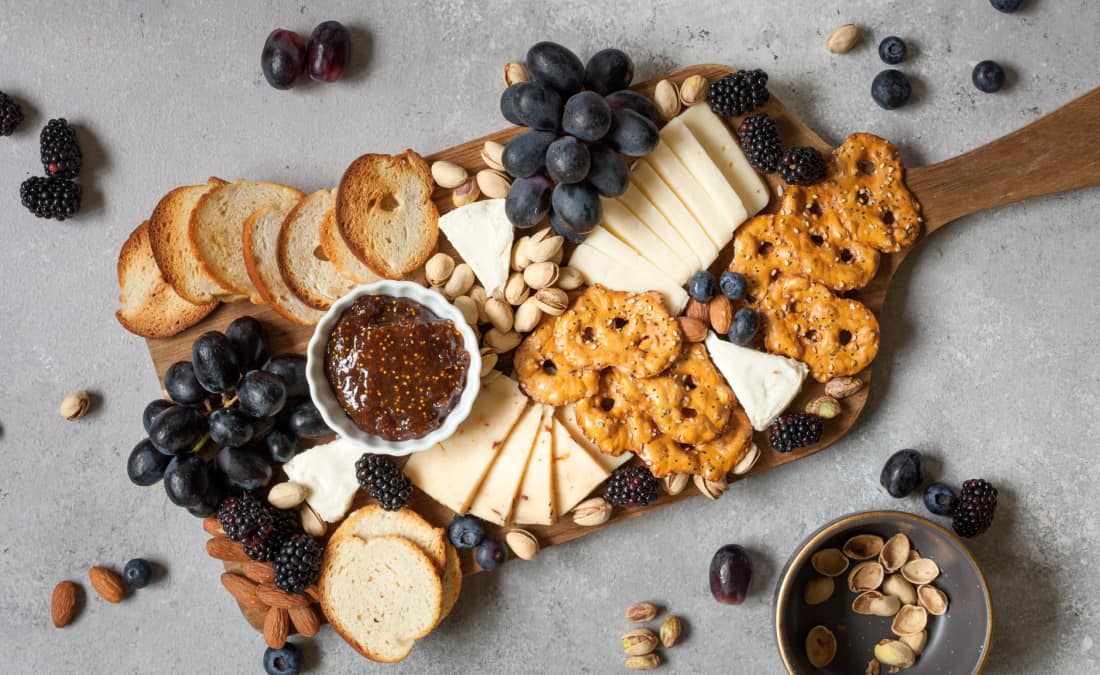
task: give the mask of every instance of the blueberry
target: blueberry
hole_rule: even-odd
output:
[[[297,675],[301,672],[302,660],[300,651],[294,644],[287,642],[281,649],[266,648],[263,661],[264,668],[267,675]]]
[[[925,505],[930,512],[936,515],[947,516],[952,515],[956,510],[957,497],[954,491],[948,486],[943,483],[937,482],[928,486],[923,494],[923,498]]]
[[[737,272],[727,271],[722,273],[719,279],[719,286],[722,293],[729,299],[733,301],[741,300],[745,295],[747,291],[747,282],[744,276]]]
[[[152,575],[152,569],[150,563],[144,559],[136,558],[127,562],[124,568],[122,576],[125,584],[131,588],[138,589],[143,588],[148,585]]]
[[[688,290],[690,297],[699,302],[706,303],[710,301],[718,292],[718,283],[714,276],[709,272],[704,270],[695,273],[690,279]]]
[[[1018,10],[1022,4],[1022,0],[990,0],[992,8],[1004,13],[1013,13]]]
[[[742,346],[749,344],[755,336],[757,331],[758,326],[757,315],[751,308],[746,307],[742,307],[735,312],[734,317],[727,335],[730,342]]]
[[[907,50],[905,42],[900,38],[896,36],[890,36],[883,39],[880,44],[878,49],[881,60],[886,63],[892,65],[900,63],[905,59]]]
[[[874,79],[871,90],[872,97],[879,106],[888,110],[897,108],[908,102],[912,92],[911,85],[907,77],[900,71],[893,69],[882,70]]]
[[[977,64],[974,69],[972,75],[973,84],[981,91],[987,93],[993,93],[998,91],[1003,87],[1005,80],[1005,73],[1002,67],[997,62],[990,60],[985,60]]]
[[[895,453],[889,458],[884,466],[880,475],[880,482],[890,495],[896,498],[901,498],[909,494],[923,482],[923,468],[921,455],[916,450],[902,450]]]
[[[457,549],[471,549],[480,545],[484,537],[484,526],[480,520],[472,516],[457,516],[451,522],[448,529],[448,534],[451,542]]]
[[[492,539],[484,539],[478,547],[475,556],[477,564],[485,571],[493,571],[507,560],[507,553],[503,545],[500,541]]]

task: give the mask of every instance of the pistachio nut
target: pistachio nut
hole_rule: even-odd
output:
[[[578,269],[571,267],[565,266],[559,268],[559,276],[557,286],[563,290],[568,291],[578,289],[584,282],[584,278],[582,273]]]
[[[453,273],[455,266],[455,261],[451,256],[443,252],[435,253],[425,264],[425,273],[427,280],[431,285],[436,286],[444,285]]]
[[[655,619],[658,613],[656,606],[648,602],[641,602],[633,604],[627,608],[624,614],[627,621],[633,623],[644,623]]]
[[[682,623],[679,617],[675,615],[669,615],[663,621],[659,629],[659,635],[661,643],[665,648],[673,648],[679,641],[682,634]]]
[[[302,504],[299,510],[299,516],[301,525],[304,532],[312,536],[319,537],[324,536],[327,530],[327,523],[316,513],[312,507],[307,504]]]
[[[671,81],[666,79],[659,81],[654,90],[653,100],[662,119],[666,120],[670,120],[678,115],[681,109],[681,104],[677,85]]]
[[[469,295],[463,295],[455,298],[452,303],[461,313],[466,323],[472,326],[477,326],[478,312],[477,304]]]
[[[537,242],[530,241],[526,244],[525,255],[534,263],[545,262],[550,260],[563,248],[564,242],[564,238],[559,235],[554,235]]]
[[[504,167],[502,163],[502,156],[505,146],[498,142],[490,140],[485,142],[481,151],[481,158],[488,168],[500,171],[504,171]]]
[[[817,668],[823,668],[829,665],[835,657],[837,649],[837,642],[834,633],[823,625],[817,625],[812,628],[807,635],[805,642],[806,655],[811,665]]]
[[[495,329],[503,333],[509,332],[513,330],[514,320],[514,315],[511,305],[505,301],[495,297],[491,297],[486,302],[486,313],[490,321]]]
[[[756,443],[752,443],[743,458],[736,463],[731,471],[732,475],[739,476],[744,475],[751,471],[761,457],[760,450]]]
[[[279,509],[286,510],[296,508],[304,502],[310,492],[306,486],[296,482],[290,481],[275,484],[268,493],[268,502],[273,506]]]
[[[483,169],[476,174],[477,183],[482,194],[491,199],[501,199],[506,198],[510,189],[511,182],[507,175],[503,172],[491,169]]]
[[[696,74],[687,78],[681,83],[679,94],[681,103],[687,108],[701,102],[705,102],[709,87],[709,83],[706,77]]]
[[[519,61],[512,60],[507,62],[504,67],[503,74],[504,81],[506,86],[510,86],[514,84],[530,81],[531,77],[524,63]]]
[[[494,327],[489,329],[485,334],[483,340],[484,344],[492,348],[498,353],[502,354],[510,351],[516,348],[522,340],[521,336],[516,331],[501,331]]]
[[[805,408],[806,412],[815,415],[824,419],[831,419],[837,417],[841,411],[841,406],[838,400],[828,395],[822,395],[810,401]]]
[[[899,574],[891,574],[885,578],[881,588],[883,594],[898,598],[901,604],[917,604],[918,599],[916,588],[907,580]]]
[[[835,583],[833,577],[818,575],[814,575],[806,584],[804,588],[804,601],[809,605],[815,605],[820,604],[828,600],[833,594],[835,590]]]
[[[528,297],[515,311],[514,330],[521,333],[528,333],[535,329],[542,319],[543,313],[536,298],[534,297]]]
[[[83,390],[76,390],[65,396],[59,407],[59,416],[63,419],[71,421],[81,418],[86,414],[90,406],[90,397],[87,391]]]
[[[812,567],[820,574],[831,577],[836,577],[841,575],[848,570],[849,564],[849,560],[840,549],[832,548],[825,548],[814,553],[811,559]]]
[[[546,262],[532,263],[524,269],[524,281],[531,288],[537,291],[554,285],[558,278],[559,272],[559,268],[557,264],[548,261]]]
[[[578,525],[590,527],[600,525],[608,521],[612,512],[612,505],[600,497],[594,497],[582,502],[573,509],[573,521]]]
[[[920,632],[909,635],[900,636],[898,639],[912,649],[915,654],[919,656],[923,651],[927,643],[928,636],[926,631],[920,631]]]
[[[484,287],[479,284],[475,284],[467,293],[476,303],[478,311],[478,324],[490,323],[485,310],[488,297]]]
[[[835,54],[840,54],[848,52],[859,42],[861,35],[859,27],[854,24],[849,23],[841,26],[834,30],[828,37],[826,43],[826,47],[829,52]]]
[[[627,657],[625,664],[629,670],[651,670],[655,669],[661,665],[661,660],[659,655],[655,652],[644,655]]]
[[[505,541],[514,554],[519,558],[523,560],[532,560],[537,557],[539,550],[539,544],[537,538],[531,533],[522,529],[514,529],[505,534]]]
[[[455,188],[452,192],[452,202],[455,207],[461,207],[476,202],[480,196],[480,189],[475,178],[468,178],[465,182]]]
[[[513,272],[509,277],[506,283],[504,291],[504,297],[507,302],[514,306],[519,306],[529,297],[530,289],[525,283],[522,272]]]
[[[485,347],[480,350],[481,360],[481,366],[480,377],[484,377],[493,371],[499,360],[498,354],[490,348]]]
[[[915,665],[916,655],[912,649],[905,643],[898,640],[890,639],[883,639],[877,643],[874,649],[874,655],[876,659],[885,665],[897,668],[908,668]]]
[[[725,480],[717,481],[712,481],[698,474],[693,477],[693,481],[698,490],[710,499],[715,500],[722,496],[728,490],[728,484]]]
[[[825,393],[830,396],[839,400],[845,399],[861,390],[864,384],[860,378],[852,376],[847,376],[843,377],[837,377],[828,381],[825,386]]]
[[[468,173],[465,168],[453,162],[445,160],[440,160],[432,163],[430,168],[432,176],[437,185],[443,188],[452,189],[462,185],[468,179]]]
[[[667,494],[674,496],[683,492],[691,478],[689,474],[672,473],[666,476],[662,479],[663,486]]]
[[[527,242],[531,240],[529,236],[522,236],[514,242],[510,259],[510,266],[512,270],[523,272],[531,263],[530,259],[526,256],[525,249]]]
[[[655,650],[658,644],[658,637],[649,628],[635,628],[621,635],[621,639],[625,653],[629,656],[640,656],[648,654]]]
[[[464,262],[456,266],[451,275],[444,286],[444,292],[447,297],[452,299],[461,295],[468,294],[476,280],[475,274],[470,266]]]
[[[562,314],[568,306],[569,301],[568,296],[565,291],[557,288],[544,288],[537,291],[534,298],[539,309],[544,313],[551,316],[558,316]]]

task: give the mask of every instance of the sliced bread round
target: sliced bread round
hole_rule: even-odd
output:
[[[408,508],[403,508],[397,511],[387,511],[377,504],[371,504],[357,510],[346,518],[334,532],[331,539],[353,536],[365,539],[380,536],[401,536],[414,542],[433,562],[440,574],[444,572],[446,565],[446,534],[443,529],[434,527],[414,511]]]
[[[249,278],[242,253],[243,232],[246,219],[255,212],[270,205],[292,208],[304,195],[301,191],[285,185],[238,180],[234,183],[222,186],[203,195],[192,213],[187,234],[199,255],[204,273],[224,289],[215,296],[226,301],[247,299],[256,292]]]
[[[399,155],[366,154],[353,161],[343,175],[336,198],[336,223],[345,241],[356,257],[378,274],[388,279],[397,279],[423,265],[435,249],[438,237],[438,210],[431,198],[434,186],[428,164],[415,152],[407,150]]]
[[[436,567],[417,545],[407,539],[396,536],[384,536],[367,539],[351,536],[330,541],[326,548],[318,583],[321,596],[321,608],[331,625],[345,640],[365,657],[378,662],[395,662],[404,659],[412,649],[413,641],[426,635],[437,625],[441,613],[442,586]]]
[[[442,577],[443,596],[440,621],[444,620],[451,612],[456,604],[461,592],[463,577],[460,558],[455,547],[448,542],[446,546],[446,563]]]
[[[277,251],[278,267],[286,284],[297,297],[311,307],[325,312],[338,299],[352,290],[356,285],[338,273],[335,267],[326,257],[320,243],[320,228],[325,216],[333,210],[335,190],[320,190],[305,197],[288,214],[279,233]]]
[[[174,189],[162,198],[154,210],[149,224],[150,242],[154,257],[165,278],[181,297],[197,304],[206,304],[215,300],[215,295],[222,292],[223,288],[205,274],[197,250],[191,243],[188,233],[191,216],[200,199],[209,192],[227,184],[222,179],[211,177],[205,185],[184,186]]]
[[[163,277],[154,257],[150,242],[149,225],[147,220],[137,227],[129,236],[120,251],[117,266],[117,273],[122,307],[116,311],[116,318],[128,331],[147,338],[162,338],[172,336],[199,322],[213,311],[219,303],[194,304],[179,296]]]
[[[339,274],[345,278],[357,284],[367,284],[380,280],[380,277],[358,259],[347,245],[336,224],[335,217],[335,207],[325,214],[320,227],[320,237],[322,250],[326,258],[331,261]]]
[[[248,275],[257,292],[252,302],[269,304],[279,315],[295,323],[303,325],[315,325],[324,313],[305,304],[290,291],[278,269],[276,254],[278,236],[286,216],[290,209],[284,206],[270,205],[254,213],[246,220],[243,236],[243,257]]]

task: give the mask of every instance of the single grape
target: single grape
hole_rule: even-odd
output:
[[[235,408],[220,408],[212,412],[208,419],[210,439],[221,446],[241,446],[251,441],[254,435],[255,430],[252,418]]]
[[[233,348],[240,370],[246,370],[259,366],[267,360],[267,346],[263,326],[259,321],[250,316],[244,316],[233,321],[226,329],[225,334]]]
[[[333,82],[341,77],[350,58],[350,34],[340,22],[330,20],[319,24],[312,32],[307,49],[307,61],[309,74],[312,79],[323,82]]]
[[[589,60],[586,67],[584,84],[586,88],[602,95],[625,89],[631,84],[634,76],[634,64],[631,58],[621,50],[613,48],[606,48],[593,55]]]
[[[288,430],[297,437],[312,440],[323,438],[333,433],[325,423],[318,410],[311,400],[300,401],[291,411],[287,419]]]
[[[583,141],[592,142],[602,139],[610,129],[612,120],[610,107],[604,98],[592,90],[575,94],[567,100],[563,108],[562,125],[563,131]]]
[[[292,87],[296,79],[305,70],[306,52],[306,44],[302,37],[296,33],[282,29],[276,29],[270,34],[265,42],[261,56],[261,67],[264,75],[270,85],[277,89],[284,90]]]
[[[134,484],[141,486],[153,485],[161,480],[168,465],[172,461],[172,457],[159,452],[148,439],[144,439],[134,447],[129,456],[127,463],[127,475]]]
[[[661,116],[653,101],[639,92],[629,89],[625,89],[608,95],[604,97],[612,111],[625,110],[632,110],[640,114],[656,124],[660,124]]]
[[[545,166],[547,148],[557,139],[557,134],[547,131],[528,131],[518,135],[509,141],[502,152],[502,163],[506,171],[515,178],[524,178],[532,176],[542,171]]]
[[[583,63],[572,51],[559,44],[547,41],[534,44],[528,51],[526,61],[527,69],[535,80],[566,96],[574,93],[580,90],[584,82],[585,70]]]
[[[159,414],[153,421],[150,427],[149,438],[153,445],[164,454],[173,455],[191,451],[206,432],[206,419],[192,408],[176,406]]]
[[[174,457],[167,467],[164,474],[164,485],[166,494],[175,505],[186,507],[193,507],[199,505],[209,488],[210,481],[206,462],[199,456],[195,454],[187,454]]]
[[[240,368],[236,354],[230,341],[224,334],[216,331],[210,331],[200,336],[192,345],[192,362],[195,376],[204,389],[212,393],[222,393],[234,388],[240,376]]]
[[[208,395],[196,378],[192,363],[187,361],[181,361],[173,364],[166,371],[163,382],[165,390],[172,402],[177,404],[190,406],[199,404]]]
[[[660,139],[657,126],[643,115],[633,110],[623,109],[614,112],[612,128],[605,140],[608,146],[623,154],[634,157],[639,157],[649,154],[657,145]]]
[[[219,470],[224,473],[230,485],[246,490],[255,490],[265,487],[270,483],[273,473],[272,463],[265,453],[261,453],[250,447],[225,447],[220,450],[216,458],[216,464]]]
[[[587,234],[602,219],[602,206],[600,201],[599,194],[593,186],[586,181],[572,184],[558,184],[554,189],[552,195],[552,207],[555,213],[581,233]]]
[[[556,91],[537,82],[526,82],[518,84],[512,98],[515,117],[520,120],[523,125],[535,130],[557,132],[562,114],[562,99]]]
[[[264,442],[270,457],[273,462],[281,464],[290,461],[297,454],[298,450],[297,439],[286,432],[276,430],[267,435]]]
[[[150,402],[143,411],[142,421],[144,430],[148,435],[153,421],[158,414],[174,406],[173,402],[163,399],[158,399]]]
[[[715,553],[710,565],[710,586],[712,594],[717,601],[727,604],[738,605],[744,601],[748,594],[752,576],[752,564],[747,552],[742,547],[735,545],[727,545],[722,547]]]
[[[524,126],[524,123],[518,116],[515,109],[515,97],[516,93],[523,83],[516,83],[505,89],[501,96],[500,103],[500,110],[504,118],[511,123],[518,126]]]
[[[272,416],[280,412],[285,404],[287,397],[285,384],[280,377],[267,371],[254,370],[247,373],[238,384],[237,391],[238,405],[243,413],[250,416],[259,418]]]
[[[567,222],[561,218],[560,214],[555,211],[550,212],[549,220],[552,230],[557,234],[561,236],[567,241],[574,244],[581,244],[594,227],[577,227]]]
[[[546,154],[546,166],[549,177],[559,183],[576,183],[585,179],[588,175],[590,167],[590,157],[588,148],[573,136],[563,136],[549,145]]]
[[[628,167],[619,154],[605,145],[598,144],[589,146],[590,166],[588,181],[604,197],[612,198],[622,195],[629,185],[630,176]]]
[[[272,417],[258,418],[250,418],[253,426],[253,434],[252,439],[255,441],[263,440],[265,437],[276,429],[278,419],[277,415]],[[285,411],[287,406],[283,406]]]
[[[526,229],[534,227],[544,220],[550,209],[551,195],[553,188],[553,184],[550,179],[543,175],[537,174],[527,178],[521,178],[514,181],[506,198],[505,208],[507,217],[516,228]]]
[[[294,354],[284,354],[271,357],[264,365],[262,369],[278,376],[283,380],[288,397],[300,397],[309,395],[308,384],[306,377],[306,357]]]
[[[207,490],[202,499],[197,505],[186,507],[188,512],[200,519],[217,513],[222,500],[229,493],[230,488],[224,474],[213,465],[207,465],[209,484]]]

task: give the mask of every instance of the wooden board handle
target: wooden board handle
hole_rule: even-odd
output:
[[[1100,184],[1100,87],[1009,135],[957,157],[930,166],[913,168],[907,175],[907,184],[919,199],[925,215],[927,232],[931,232],[957,219],[976,212],[1031,198]]]

